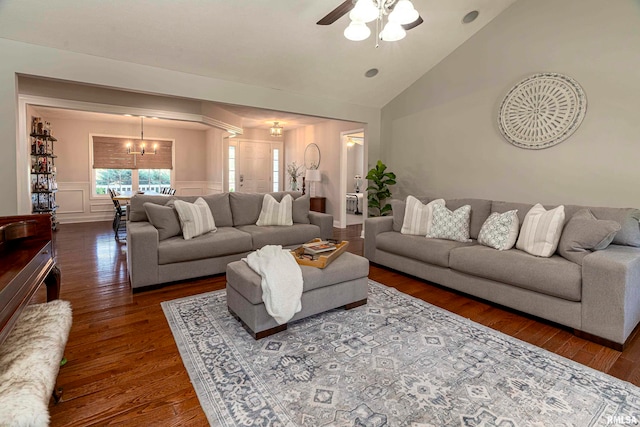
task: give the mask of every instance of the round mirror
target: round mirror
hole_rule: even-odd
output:
[[[304,165],[306,169],[318,169],[320,162],[320,152],[319,147],[314,143],[310,143],[306,148],[304,154]]]

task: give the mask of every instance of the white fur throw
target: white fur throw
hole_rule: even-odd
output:
[[[49,426],[48,404],[52,395],[72,322],[71,304],[67,301],[55,300],[44,304],[28,305],[21,314],[13,329],[0,348],[0,425],[5,426]]]

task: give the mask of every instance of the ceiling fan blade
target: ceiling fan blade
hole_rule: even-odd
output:
[[[346,14],[352,10],[354,6],[353,0],[346,0],[341,4],[317,22],[317,25],[329,25],[333,23]]]
[[[407,24],[405,24],[401,27],[404,28],[406,32],[407,31],[411,29],[416,27],[424,22],[424,18],[423,20],[421,15],[417,17],[419,18],[414,21]]]
[[[405,24],[401,26],[406,30],[409,30],[414,28],[423,23],[424,21],[420,15],[415,21],[408,24]]]

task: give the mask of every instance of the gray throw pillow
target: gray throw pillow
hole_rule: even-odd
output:
[[[143,206],[150,223],[158,230],[159,240],[160,241],[179,235],[182,233],[178,216],[174,206],[169,206],[159,205],[154,203],[146,202]]]
[[[293,201],[292,214],[293,222],[296,223],[306,224],[310,224],[309,216],[310,206],[310,197],[308,194],[303,196],[299,197]]]
[[[581,265],[585,256],[593,251],[606,249],[613,240],[617,232],[621,229],[621,225],[617,222],[612,220],[598,220],[589,209],[582,209],[574,214],[564,227],[558,247],[559,254],[566,259]]]

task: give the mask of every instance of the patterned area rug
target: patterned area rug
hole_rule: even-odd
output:
[[[197,394],[210,423],[217,426],[422,426],[580,426],[632,424],[640,418],[640,388],[492,330],[385,286],[371,281],[368,304],[352,310],[335,310],[293,323],[286,331],[256,342],[227,311],[224,290],[161,303]]]

